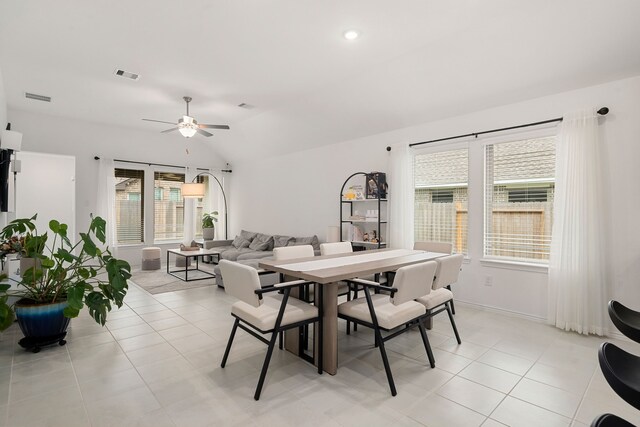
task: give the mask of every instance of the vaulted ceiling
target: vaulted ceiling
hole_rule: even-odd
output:
[[[164,0],[106,1],[59,0],[3,0],[0,4],[0,59],[9,109],[24,110],[157,132],[159,138],[183,138],[178,134],[159,134],[167,126],[143,121],[142,117],[175,122],[184,112],[183,95],[192,96],[191,113],[201,123],[230,124],[231,131],[217,131],[207,140],[227,161],[277,154],[348,140],[486,108],[640,74],[640,3],[636,0],[549,0],[527,1],[499,0],[404,0],[393,2],[386,0],[193,0],[181,2]],[[142,75],[136,82],[113,75],[116,67]],[[53,97],[51,104],[25,99],[25,91]],[[343,31],[354,28],[362,35],[352,42],[343,38]],[[250,104],[252,109],[237,107],[242,103]]]

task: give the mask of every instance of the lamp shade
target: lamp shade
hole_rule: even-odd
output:
[[[205,195],[205,184],[201,183],[182,183],[181,188],[182,198],[203,198]]]
[[[0,148],[4,149],[8,149],[16,151],[20,151],[21,147],[22,137],[22,133],[14,131],[8,130],[3,130],[0,135]]]

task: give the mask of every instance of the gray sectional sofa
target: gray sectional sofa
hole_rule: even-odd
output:
[[[220,259],[224,259],[232,261],[242,261],[259,259],[269,257],[273,255],[273,249],[277,247],[303,245],[312,245],[318,256],[319,252],[319,241],[316,235],[309,237],[297,237],[281,235],[271,235],[243,230],[234,240],[222,240],[204,241],[204,249],[214,249],[220,252]]]
[[[234,240],[224,240],[204,241],[204,248],[209,249],[214,249],[220,252],[220,259],[235,261],[251,266],[259,270],[259,260],[273,256],[273,249],[277,247],[303,245],[311,245],[314,249],[315,255],[319,255],[320,251],[319,242],[316,235],[309,237],[297,237],[281,235],[271,235],[243,230]],[[278,275],[274,273],[260,274],[260,282],[263,287],[275,284],[278,280]],[[224,287],[224,281],[218,266],[213,269],[216,276],[216,284],[220,287]]]

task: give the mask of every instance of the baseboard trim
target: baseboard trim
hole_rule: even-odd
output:
[[[454,302],[457,305],[467,306],[478,309],[490,312],[506,315],[517,318],[528,320],[537,323],[546,324],[546,318],[535,316],[505,309],[482,304],[459,300],[455,299]],[[616,330],[612,331],[610,330],[603,338],[612,338],[623,341],[632,343],[633,341]],[[599,337],[596,335],[588,335],[594,337]]]

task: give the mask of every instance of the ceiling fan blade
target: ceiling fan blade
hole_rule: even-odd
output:
[[[160,132],[162,133],[167,133],[180,129],[177,127],[173,128],[172,128],[162,131]]]
[[[172,122],[162,121],[150,119],[141,119],[144,121],[156,122],[175,125],[178,123]]]
[[[227,130],[231,128],[227,125],[220,125],[204,124],[200,124],[197,126],[201,129],[220,129]]]
[[[197,133],[206,137],[210,137],[214,135],[213,134],[203,130],[199,129],[197,129]]]

